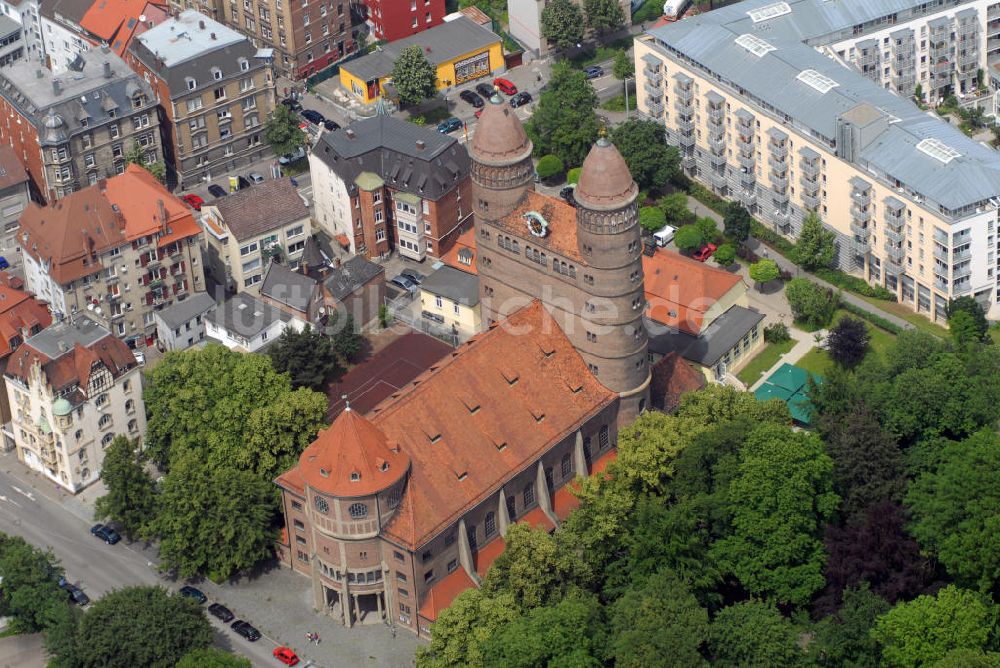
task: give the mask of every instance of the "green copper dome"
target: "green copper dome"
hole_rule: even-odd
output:
[[[60,397],[53,403],[52,410],[54,416],[68,416],[72,411],[72,405],[64,398]]]

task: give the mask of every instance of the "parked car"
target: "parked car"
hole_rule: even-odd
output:
[[[484,82],[480,82],[482,83],[477,84],[475,88],[476,92],[485,99],[490,99],[493,95],[495,91],[494,87]]]
[[[340,129],[341,127],[339,124],[329,119],[325,119],[322,124],[324,128],[328,131],[334,131]]]
[[[486,104],[482,97],[472,90],[464,90],[460,92],[459,97],[464,101],[476,108],[481,108]]]
[[[576,208],[576,203],[574,193],[575,189],[575,185],[570,185],[563,187],[560,191],[559,196],[568,204]]]
[[[217,198],[225,197],[228,193],[224,188],[216,184],[210,184],[208,187],[208,192],[212,195]]]
[[[204,199],[197,195],[192,193],[189,193],[182,196],[181,199],[189,206],[196,211],[200,211],[204,203]]]
[[[61,577],[59,581],[59,586],[66,591],[71,602],[81,606],[82,607],[88,605],[90,601],[89,597],[80,588]]]
[[[587,79],[592,79],[604,76],[605,73],[602,67],[597,65],[586,67],[585,72]]]
[[[209,613],[224,623],[227,623],[234,619],[235,615],[226,607],[218,603],[214,603],[208,606]]]
[[[664,227],[653,234],[657,247],[664,247],[672,240],[676,231],[676,227],[669,225],[665,225]]]
[[[10,267],[10,265],[8,261],[2,256],[0,256],[0,270],[4,270]]]
[[[287,647],[282,646],[276,648],[273,652],[273,656],[282,663],[288,666],[294,666],[299,663],[299,659],[293,650]]]
[[[439,123],[436,129],[440,133],[444,134],[453,132],[463,127],[463,122],[459,119],[455,117],[451,117]]]
[[[132,351],[137,363],[141,366],[144,366],[145,362],[145,356],[143,351],[135,349]]]
[[[493,84],[497,87],[506,95],[515,95],[518,91],[516,86],[508,80],[504,78],[495,78]]]
[[[294,151],[288,154],[279,157],[278,162],[282,165],[287,165],[303,158],[307,155],[304,147],[300,146]]]
[[[251,172],[246,175],[246,179],[253,184],[259,184],[264,183],[265,179],[263,175],[258,172]]]
[[[325,120],[324,115],[319,112],[314,110],[307,109],[300,112],[302,117],[312,123],[316,125],[321,125]]]
[[[400,272],[400,276],[402,276],[408,279],[412,282],[418,285],[422,283],[424,276],[418,272],[414,270],[410,269],[405,269]]]
[[[298,112],[302,110],[302,105],[298,101],[291,98],[283,99],[281,103],[289,108],[293,112]]]
[[[181,596],[195,600],[200,604],[203,604],[207,602],[207,596],[200,590],[192,586],[187,585],[180,588],[179,592]]]
[[[391,283],[409,292],[416,292],[418,285],[404,275],[398,275],[390,279],[390,283]]]
[[[701,262],[705,262],[717,249],[717,244],[708,243],[703,246],[691,256]]]
[[[242,620],[237,620],[231,624],[231,628],[239,635],[251,642],[258,641],[261,637],[260,632],[254,627],[248,623]]]
[[[115,529],[107,525],[98,523],[92,526],[90,530],[92,534],[105,542],[109,545],[113,545],[117,543],[121,540],[121,537]]]
[[[532,101],[532,96],[527,91],[523,91],[510,98],[509,103],[511,107],[516,108],[527,104]]]

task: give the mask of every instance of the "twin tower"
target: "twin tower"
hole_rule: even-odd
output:
[[[541,300],[604,387],[620,394],[618,425],[625,425],[649,405],[650,371],[647,336],[642,317],[645,306],[636,185],[622,156],[606,137],[598,140],[584,161],[575,191],[576,209],[551,196],[535,192],[531,142],[514,111],[496,95],[486,105],[470,145],[480,294],[483,320],[491,325],[535,299]]]

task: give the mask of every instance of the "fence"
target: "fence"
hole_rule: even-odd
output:
[[[415,304],[417,294],[404,292],[400,296],[392,300],[387,299],[386,304],[390,315],[393,319],[414,329],[435,337],[454,347],[458,347],[459,339],[457,333],[450,328],[439,325],[423,317],[419,308],[419,303]]]

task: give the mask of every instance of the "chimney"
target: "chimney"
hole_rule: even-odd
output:
[[[204,20],[199,20],[199,29],[204,30],[206,26]]]
[[[420,139],[416,140],[416,148],[421,151],[425,149],[426,145],[425,141]]]
[[[110,52],[109,46],[105,43],[101,45],[101,52],[105,54]]]
[[[107,178],[103,178],[98,181],[98,186],[100,191],[104,192],[106,190]]]
[[[356,135],[355,131],[351,128],[346,128],[344,131],[346,135],[349,139],[355,139]]]
[[[36,78],[40,79],[43,78],[44,74],[42,69],[38,68],[37,70],[36,68]]]
[[[111,79],[113,76],[113,72],[110,61],[105,61],[103,64],[103,70],[105,79]]]
[[[158,212],[161,228],[165,229],[168,221],[167,213],[165,207],[163,199],[158,199],[157,202]]]
[[[212,40],[216,40],[217,39],[216,34],[217,33],[212,32],[210,36]]]
[[[55,96],[61,95],[62,91],[62,87],[61,82],[57,79],[53,79],[52,84],[53,92]]]

